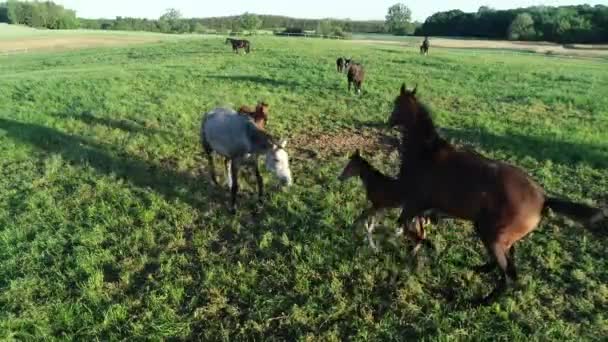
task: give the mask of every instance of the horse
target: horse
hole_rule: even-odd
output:
[[[337,71],[340,73],[342,73],[345,68],[345,58],[341,57],[339,57],[336,61]]]
[[[239,108],[238,113],[243,114],[249,116],[253,120],[257,127],[263,130],[268,122],[268,115],[269,105],[264,102],[259,102],[255,108],[248,106],[244,105]]]
[[[250,52],[250,42],[247,40],[241,40],[229,38],[227,38],[225,42],[225,44],[231,44],[234,52],[238,54],[238,49],[240,48],[244,49],[247,54]]]
[[[428,36],[426,36],[423,42],[420,47],[420,54],[428,55],[428,52],[430,45],[428,38]]]
[[[352,59],[348,58],[349,59],[345,58],[344,61],[344,66],[343,70],[346,71],[347,71],[349,67],[352,62]]]
[[[476,231],[492,259],[489,263],[475,268],[480,272],[489,272],[498,266],[501,272],[495,290],[475,303],[487,305],[508,289],[509,280],[517,281],[514,244],[534,230],[540,222],[544,212],[549,208],[556,212],[591,225],[598,223],[607,217],[607,211],[582,204],[547,196],[538,184],[520,168],[501,161],[485,158],[479,154],[457,149],[438,134],[429,111],[416,97],[416,87],[410,92],[403,83],[388,122],[391,127],[398,127],[402,129],[401,165],[399,175],[403,204],[400,222],[408,222],[426,210],[433,208],[452,217],[472,221]]]
[[[203,150],[206,154],[209,164],[212,181],[218,185],[212,154],[214,151],[230,161],[227,165],[228,173],[228,182],[231,189],[231,212],[236,213],[237,194],[239,189],[238,178],[239,167],[245,162],[252,161],[257,183],[259,200],[261,201],[264,194],[263,185],[263,180],[258,167],[258,156],[265,153],[265,165],[267,169],[276,175],[283,185],[288,186],[293,184],[288,155],[285,149],[286,145],[285,139],[275,144],[275,139],[263,130],[259,129],[249,117],[239,114],[231,109],[221,108],[216,108],[204,115],[201,126],[201,139]]]
[[[375,228],[375,215],[380,214],[387,209],[398,208],[401,206],[401,194],[397,179],[384,175],[360,155],[360,151],[357,150],[350,156],[349,161],[338,178],[341,182],[353,177],[359,177],[363,183],[366,193],[367,200],[371,203],[371,207],[365,209],[362,213],[355,221],[355,227],[364,221],[368,240],[371,248],[378,253],[378,249],[373,239],[373,232]],[[413,254],[416,255],[422,243],[434,250],[432,243],[425,238],[424,225],[431,223],[427,217],[422,216],[414,218],[412,224],[417,226],[418,230],[414,231],[415,227],[411,227],[407,231],[408,237],[416,244],[413,250]],[[394,235],[399,236],[403,234],[403,229],[397,229]]]
[[[364,69],[362,65],[358,63],[352,63],[349,67],[347,72],[348,90],[350,93],[351,89],[351,85],[354,84],[355,92],[360,95],[361,92],[361,88],[363,80],[364,82],[365,73]]]

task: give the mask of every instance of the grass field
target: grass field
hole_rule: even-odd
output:
[[[409,257],[409,245],[391,237],[397,213],[391,213],[377,233],[383,252],[375,256],[364,240],[363,227],[351,228],[354,219],[366,205],[359,182],[339,183],[336,178],[349,153],[359,146],[376,166],[394,175],[399,158],[391,144],[398,135],[384,126],[401,81],[418,87],[421,100],[430,106],[444,136],[487,155],[524,167],[549,193],[592,204],[605,204],[608,181],[608,64],[601,61],[461,50],[438,49],[425,59],[413,48],[310,39],[255,38],[253,54],[235,56],[220,38],[76,51],[0,56],[0,298],[0,340],[115,340],[119,339],[288,340],[601,340],[608,336],[608,279],[607,234],[593,234],[563,217],[548,215],[537,231],[518,244],[517,259],[521,279],[514,290],[489,307],[470,308],[467,302],[492,290],[494,276],[477,274],[470,269],[487,258],[469,223],[448,220],[428,229],[438,251],[424,251],[416,268]],[[268,131],[288,139],[295,184],[289,191],[271,191],[277,182],[265,173],[270,192],[261,211],[257,213],[252,180],[241,194],[241,211],[234,217],[227,213],[228,191],[210,184],[206,163],[200,155],[198,132],[202,113],[220,104],[235,106],[262,100],[272,104]],[[336,55],[349,55],[366,65],[367,77],[361,98],[347,93],[345,78],[334,70]]]

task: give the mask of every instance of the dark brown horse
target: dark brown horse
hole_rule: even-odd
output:
[[[503,162],[485,158],[478,154],[457,149],[438,135],[428,109],[417,101],[415,89],[409,92],[403,84],[389,120],[390,127],[399,126],[403,131],[400,183],[404,201],[401,222],[408,222],[426,210],[433,208],[452,217],[472,221],[477,232],[493,261],[478,268],[479,271],[492,271],[498,264],[502,275],[497,281],[497,286],[482,302],[487,304],[507,289],[509,279],[516,280],[517,276],[514,260],[514,244],[535,229],[540,221],[546,207],[591,225],[606,218],[606,211],[565,200],[547,197],[542,188],[521,169]]]
[[[423,42],[420,47],[420,53],[426,55],[428,55],[428,52],[430,45],[428,38],[428,36],[425,36],[425,38]]]
[[[343,57],[339,57],[336,61],[336,63],[337,71],[341,73],[344,71],[345,67],[345,59]]]
[[[253,120],[258,128],[263,130],[268,121],[269,107],[267,103],[263,102],[259,102],[255,108],[248,106],[244,105],[240,107],[238,111],[240,114],[244,114],[250,116]]]
[[[338,178],[341,182],[352,177],[359,177],[362,181],[366,192],[367,200],[371,203],[371,207],[365,210],[355,221],[355,227],[364,221],[368,239],[370,246],[374,251],[378,251],[372,236],[375,226],[375,216],[382,213],[386,209],[398,208],[402,204],[400,187],[397,179],[392,178],[383,174],[372,166],[368,161],[361,157],[359,150],[351,155],[349,161]],[[408,237],[417,244],[412,252],[415,255],[423,243],[432,248],[432,244],[425,238],[424,224],[428,224],[428,218],[424,217],[416,217],[406,231]],[[397,237],[404,232],[400,228],[396,232]]]
[[[362,65],[358,63],[351,63],[349,67],[347,73],[348,89],[349,93],[353,84],[354,84],[354,88],[357,94],[361,94],[361,87],[365,77],[365,73],[364,69]]]
[[[225,42],[227,44],[231,43],[234,52],[238,54],[238,49],[244,49],[246,53],[250,53],[250,42],[247,40],[241,40],[229,38],[227,38]]]

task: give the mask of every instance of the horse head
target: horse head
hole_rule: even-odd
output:
[[[283,185],[290,186],[293,184],[292,175],[289,165],[289,158],[287,153],[285,149],[287,142],[286,140],[282,140],[277,144],[272,143],[272,147],[267,150],[266,154],[266,158],[265,165],[267,170],[275,174],[283,184]]]
[[[404,83],[401,87],[399,96],[396,98],[393,111],[389,119],[388,124],[392,127],[398,126],[403,128],[408,129],[415,124],[420,109],[420,105],[416,97],[417,87],[412,90],[407,90],[407,89]]]

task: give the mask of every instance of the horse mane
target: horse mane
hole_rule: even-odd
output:
[[[363,164],[365,169],[374,176],[386,180],[395,181],[396,179],[387,175],[386,175],[376,168],[368,161],[362,157],[360,155],[358,158],[361,163]]]

